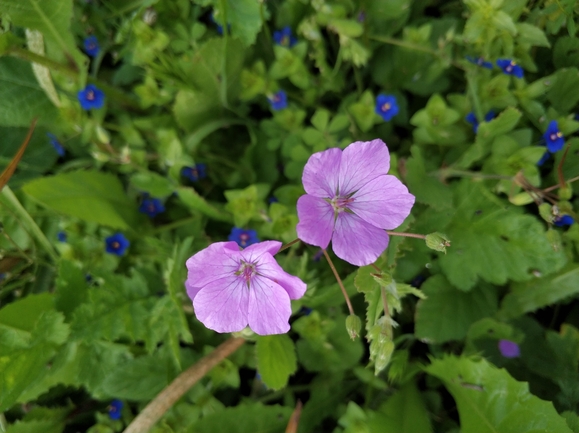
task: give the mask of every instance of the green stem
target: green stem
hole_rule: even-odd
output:
[[[399,232],[385,230],[388,235],[394,236],[407,237],[422,239],[426,239],[426,235],[411,233]]]
[[[300,242],[300,240],[299,238],[292,241],[287,244],[282,246],[278,252],[278,253],[290,247],[299,242]]]
[[[325,249],[322,249],[324,255],[336,279],[346,301],[349,311],[350,315],[355,315],[355,313],[348,295],[346,290],[340,277],[329,255]]]
[[[41,55],[39,55],[28,50],[18,47],[11,47],[7,53],[11,56],[47,67],[49,70],[57,72],[75,80],[79,78],[79,72],[75,69],[60,63]],[[140,106],[137,100],[102,81],[92,77],[87,77],[88,83],[92,83],[104,91],[106,95],[120,104],[136,109],[140,109]]]
[[[33,219],[21,204],[10,188],[6,185],[3,189],[0,196],[0,201],[12,211],[17,216],[19,221],[23,226],[28,231],[30,235],[34,237],[54,261],[58,261],[58,256],[57,252]]]
[[[467,80],[469,92],[472,100],[474,110],[478,121],[480,122],[484,120],[484,114],[478,96],[478,90],[472,73],[467,73]]]
[[[227,15],[227,6],[225,0],[220,0],[220,5],[223,12],[223,51],[221,68],[220,87],[220,92],[221,102],[224,107],[228,109],[227,92],[227,54],[229,37],[229,33]]]

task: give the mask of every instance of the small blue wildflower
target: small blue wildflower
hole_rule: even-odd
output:
[[[391,95],[379,94],[376,99],[375,112],[382,117],[384,121],[389,121],[399,112],[399,108],[395,96]]]
[[[211,21],[216,25],[216,29],[219,35],[222,35],[223,33],[223,26],[216,20],[213,11],[210,16]],[[227,25],[228,31],[230,30],[230,24]]]
[[[152,218],[161,213],[165,211],[165,208],[161,200],[154,198],[144,198],[139,208],[140,212],[145,214]]]
[[[524,73],[523,69],[512,60],[508,59],[498,59],[496,62],[497,66],[498,66],[502,69],[504,73],[508,75],[512,75],[518,78],[523,78]]]
[[[65,155],[65,150],[61,144],[58,140],[53,134],[49,133],[47,133],[47,135],[50,141],[50,143],[53,147],[57,153],[61,157]]]
[[[105,95],[103,91],[91,84],[88,84],[84,89],[79,91],[77,95],[81,106],[81,107],[86,110],[103,108],[104,104]]]
[[[290,26],[285,26],[282,30],[274,31],[273,36],[274,41],[277,45],[284,46],[290,48],[297,43],[297,37],[293,36],[292,31]]]
[[[364,11],[360,11],[357,17],[357,21],[361,23],[363,23],[366,19],[366,13]]]
[[[286,108],[288,104],[287,99],[287,95],[285,91],[281,90],[280,90],[274,94],[270,97],[268,97],[272,109],[276,111]]]
[[[493,66],[492,62],[486,61],[485,61],[483,57],[474,58],[470,56],[466,56],[466,59],[470,62],[484,68],[492,69],[494,67]]]
[[[94,58],[95,57],[99,54],[100,50],[100,46],[97,37],[93,35],[90,35],[84,39],[84,49],[87,55]]]
[[[256,231],[251,229],[247,229],[247,230],[235,227],[234,227],[228,237],[228,241],[234,241],[243,248],[259,242]]]
[[[93,278],[91,274],[90,273],[86,273],[88,274],[85,274],[85,280],[87,283],[91,283],[93,280]]]
[[[119,420],[121,417],[121,412],[124,405],[124,404],[121,400],[115,399],[111,401],[111,402],[107,409],[108,409],[108,412],[110,419],[115,420]]]
[[[309,316],[313,311],[313,309],[305,306],[302,306],[299,311],[298,314],[302,314],[305,316]]]
[[[478,118],[477,120],[476,116],[473,112],[469,112],[465,118],[465,119],[468,123],[472,124],[473,130],[476,134],[477,133],[479,125]],[[495,116],[495,115],[494,111],[490,110],[491,111],[488,111],[484,118],[485,122],[488,122],[492,120]]]
[[[268,201],[268,204],[270,204],[278,202],[278,199],[274,196],[270,196],[267,201]]]
[[[541,166],[547,161],[550,159],[551,155],[551,153],[547,151],[548,152],[545,152],[541,158],[537,163],[536,165],[540,167]]]
[[[508,358],[516,358],[520,356],[520,349],[517,343],[505,339],[501,339],[498,343],[498,347],[503,357]]]
[[[575,221],[573,217],[569,215],[561,215],[554,218],[553,224],[558,227],[563,227],[572,225]]]
[[[549,124],[543,136],[546,142],[547,147],[549,151],[553,153],[558,151],[563,148],[565,143],[563,135],[558,128],[558,124],[556,120],[552,120]]]
[[[206,177],[206,166],[204,163],[200,163],[193,166],[186,166],[181,169],[181,175],[185,177],[194,182],[195,182]]]
[[[64,231],[60,231],[57,233],[57,237],[58,241],[63,243],[67,241],[67,236],[65,232]]]
[[[123,255],[130,244],[129,240],[127,240],[123,234],[118,232],[110,236],[105,239],[106,252],[112,254],[118,255],[119,257]]]

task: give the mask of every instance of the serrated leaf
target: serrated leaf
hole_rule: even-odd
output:
[[[447,356],[442,359],[436,359],[426,368],[426,372],[441,379],[454,398],[457,405],[460,419],[460,431],[464,433],[487,433],[506,432],[519,433],[545,431],[556,433],[571,433],[564,420],[557,412],[551,402],[544,401],[530,393],[528,383],[515,381],[506,370],[497,368],[485,360],[477,360]]]
[[[433,171],[434,169],[422,155],[422,149],[418,146],[414,145],[411,149],[412,157],[406,161],[407,174],[405,178],[410,190],[416,196],[416,200],[429,205],[436,209],[442,209],[451,206],[452,202],[452,191],[450,187],[444,184],[434,177],[428,176],[427,172],[427,168]]]
[[[265,406],[260,403],[253,404],[242,404],[236,407],[227,408],[205,416],[190,429],[187,433],[214,433],[218,431],[242,433],[277,433],[284,430],[292,413],[292,409],[288,407],[275,405],[273,406]]]
[[[54,125],[58,116],[58,112],[39,85],[33,74],[30,64],[22,60],[3,56],[0,60],[0,99],[2,103],[0,107],[0,125],[7,127],[28,127],[34,118],[38,118],[39,125]]]
[[[270,388],[276,390],[283,388],[287,383],[291,374],[295,372],[297,368],[297,363],[294,344],[292,340],[285,334],[262,336],[258,337],[256,346],[257,364],[258,371],[264,383]]]
[[[439,257],[440,266],[451,283],[461,290],[470,290],[480,278],[492,284],[503,285],[509,280],[520,282],[532,279],[534,270],[546,274],[555,272],[564,266],[566,259],[562,251],[553,251],[545,233],[544,225],[534,217],[523,214],[517,209],[504,203],[478,183],[463,179],[455,190],[455,209],[454,214],[447,212],[436,213],[432,212],[422,222],[426,227],[417,227],[418,231],[427,232],[437,230],[443,232],[453,241],[451,250],[446,254]]]
[[[127,205],[130,201],[124,192],[122,185],[118,178],[111,174],[88,170],[65,173],[61,173],[57,175],[34,180],[24,185],[23,190],[29,195],[45,206],[53,210],[91,222],[95,222],[115,228],[124,229],[133,227],[138,216],[136,205]]]
[[[410,381],[400,389],[384,403],[380,406],[376,412],[371,415],[367,425],[371,433],[427,433],[432,432],[432,427],[426,406],[419,391],[418,390],[414,381]]]
[[[62,433],[65,427],[65,420],[38,420],[22,421],[20,420],[15,423],[9,426],[5,433]]]
[[[417,338],[424,339],[434,343],[441,343],[452,340],[461,340],[466,336],[469,326],[480,319],[494,315],[498,308],[498,299],[496,290],[493,286],[481,285],[466,293],[456,289],[441,275],[435,275],[427,280],[421,287],[427,298],[419,301],[417,306],[416,313],[415,333]]]
[[[506,318],[513,318],[528,312],[534,311],[549,305],[554,304],[562,300],[579,293],[579,267],[571,265],[552,275],[544,278],[536,279],[524,283],[512,285],[510,292],[506,295],[501,304],[500,314]]]
[[[225,16],[225,11],[227,21],[231,28],[231,32],[233,36],[239,38],[245,46],[250,46],[255,42],[257,35],[261,29],[262,23],[260,12],[260,3],[256,0],[227,0],[224,2],[216,2],[216,9],[221,17]],[[224,11],[220,7],[225,5],[226,10]]]

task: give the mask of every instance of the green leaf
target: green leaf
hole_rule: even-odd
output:
[[[554,45],[553,54],[553,62],[556,68],[559,69],[566,67],[570,67],[579,64],[579,38],[567,36],[563,36],[558,38]]]
[[[9,16],[12,23],[17,26],[37,30],[41,32],[44,36],[46,41],[49,54],[54,54],[58,53],[58,60],[64,60],[68,57],[73,57],[78,66],[82,66],[85,60],[85,58],[76,47],[75,41],[70,29],[71,22],[73,14],[72,0],[53,0],[49,1],[33,0],[3,0],[0,4],[0,12],[5,15]]]
[[[466,336],[468,329],[472,324],[480,319],[494,315],[498,308],[498,296],[495,288],[485,284],[481,285],[466,293],[456,289],[441,275],[436,275],[431,277],[422,285],[421,289],[427,297],[418,302],[416,313],[415,333],[417,338],[424,339],[434,343],[441,343],[452,340],[461,340]]]
[[[502,112],[495,118],[488,122],[481,122],[477,132],[477,139],[489,140],[500,135],[506,134],[514,129],[522,116],[521,112],[515,108],[509,107]]]
[[[227,0],[215,2],[216,15],[221,17],[226,16],[227,23],[231,25],[231,32],[233,36],[239,38],[245,46],[250,46],[255,42],[257,35],[261,29],[262,23],[260,12],[260,3],[256,0]],[[225,4],[225,14],[221,7]]]
[[[207,216],[216,220],[230,223],[234,222],[232,216],[226,211],[207,201],[196,192],[193,188],[183,187],[178,187],[177,192],[178,196],[182,203],[190,209],[197,211]]]
[[[410,190],[415,196],[417,201],[428,205],[436,209],[441,209],[450,207],[452,203],[452,192],[451,188],[439,181],[436,177],[428,175],[428,172],[433,171],[437,168],[423,156],[423,151],[419,146],[415,145],[411,147],[412,157],[408,159],[406,163],[407,173],[405,180]]]
[[[518,34],[517,38],[519,42],[536,46],[550,47],[550,44],[544,32],[539,28],[531,24],[527,23],[517,23],[516,26]]]
[[[153,398],[164,388],[169,384],[169,372],[167,360],[165,358],[162,351],[158,351],[152,355],[142,356],[124,363],[108,372],[107,376],[103,383],[103,387],[102,392],[110,397],[139,401],[147,401]]]
[[[147,172],[140,172],[135,174],[130,177],[130,182],[139,190],[149,193],[152,197],[161,198],[171,195],[177,186],[169,179],[154,172],[145,171]]]
[[[20,420],[15,423],[9,426],[5,433],[63,433],[65,426],[65,420],[36,420],[26,421]]]
[[[246,225],[251,219],[255,217],[259,218],[259,206],[264,200],[266,198],[270,188],[268,184],[253,184],[241,190],[227,190],[223,192],[228,202],[225,208],[233,214],[235,226],[242,227]]]
[[[432,432],[432,427],[426,407],[421,395],[416,386],[415,381],[410,381],[400,389],[384,403],[380,406],[376,412],[371,415],[368,423],[369,433],[427,433]]]
[[[520,282],[529,280],[533,278],[532,270],[547,274],[555,272],[564,266],[566,259],[562,251],[553,251],[545,233],[544,225],[533,216],[523,214],[511,205],[507,205],[478,183],[463,179],[455,191],[455,207],[454,214],[448,212],[432,213],[422,221],[423,226],[417,227],[418,232],[442,231],[452,240],[452,246],[448,253],[439,257],[440,266],[451,283],[461,290],[470,290],[480,278],[492,284],[503,285],[509,280]]]
[[[85,302],[88,296],[88,285],[84,273],[81,268],[75,265],[72,261],[61,259],[59,263],[54,302],[57,310],[62,312],[69,321],[75,309],[84,302]]]
[[[277,433],[284,430],[292,413],[292,409],[288,407],[275,405],[273,406],[265,406],[260,403],[253,404],[242,404],[236,407],[228,408],[205,416],[188,431],[190,433],[214,433],[218,431],[241,433]]]
[[[477,360],[447,356],[442,359],[436,359],[426,368],[426,372],[442,380],[457,404],[460,420],[460,432],[465,433],[489,433],[506,432],[519,433],[545,431],[556,433],[571,433],[564,420],[557,412],[551,402],[546,402],[531,394],[527,383],[515,381],[506,370],[496,368],[485,360]]]
[[[297,364],[294,343],[286,334],[263,336],[258,337],[256,346],[257,364],[257,368],[264,383],[270,388],[276,390],[285,387],[291,374],[295,372],[297,368]]]
[[[546,277],[529,281],[524,283],[512,285],[510,292],[506,295],[501,304],[500,314],[506,318],[513,318],[528,312],[534,311],[549,305],[554,304],[569,297],[579,293],[579,266],[569,265],[556,274]]]
[[[556,81],[547,94],[547,98],[556,110],[562,112],[569,112],[576,104],[579,100],[579,92],[574,91],[579,87],[579,70],[575,67],[559,69],[555,74],[556,78]]]
[[[59,212],[91,222],[95,222],[115,228],[126,229],[133,227],[138,216],[135,204],[126,205],[130,202],[124,191],[121,183],[117,177],[111,174],[88,170],[65,173],[61,173],[57,175],[34,180],[24,185],[23,190],[29,195],[45,206],[55,211]]]
[[[3,56],[0,60],[0,99],[2,103],[0,107],[0,125],[8,127],[29,127],[32,120],[38,118],[39,125],[54,125],[57,119],[58,111],[47,97],[34,76],[30,64],[22,60]]]

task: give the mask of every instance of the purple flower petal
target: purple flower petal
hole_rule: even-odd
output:
[[[501,339],[498,343],[498,347],[503,357],[508,358],[515,358],[520,356],[520,349],[517,343],[509,340]]]
[[[384,142],[378,139],[368,142],[354,142],[344,149],[339,167],[339,188],[341,193],[348,194],[356,191],[369,182],[381,175],[387,174],[390,166],[390,159],[388,150]],[[335,188],[331,193],[335,194]]]
[[[298,237],[303,241],[309,244],[318,246],[322,248],[327,248],[331,240],[334,223],[334,212],[331,205],[321,198],[306,194],[299,198],[297,204],[297,210],[299,221],[296,227]]]
[[[238,268],[238,264],[226,251],[239,251],[238,245],[234,242],[220,242],[213,244],[189,258],[186,262],[188,273],[187,282],[191,287],[200,288],[211,282],[222,279],[235,272]],[[195,297],[190,295],[192,299]]]
[[[281,286],[287,293],[290,299],[298,299],[302,297],[306,290],[306,285],[302,280],[297,277],[287,274],[275,260],[273,257],[265,255],[260,259],[259,275],[264,277]]]
[[[264,254],[266,255],[268,254],[272,256],[276,254],[279,251],[283,244],[278,241],[265,241],[258,243],[254,244],[248,247],[243,250],[242,256],[248,260],[252,261],[261,258]]]
[[[337,219],[334,234],[332,240],[332,248],[336,255],[342,259],[356,266],[364,266],[375,262],[378,257],[382,254],[388,245],[389,238],[385,231],[375,227],[355,215],[346,213],[341,213]]]
[[[338,148],[332,148],[327,150],[313,154],[308,160],[304,168],[302,179],[305,191],[309,194],[316,197],[326,197],[333,196],[336,192],[338,188],[338,181],[340,162],[342,158],[342,151]]]
[[[249,292],[248,323],[251,329],[259,335],[279,334],[288,332],[290,328],[289,321],[291,314],[291,304],[288,294],[280,285],[269,279],[258,276],[252,280]]]
[[[407,187],[400,182],[395,176],[389,175],[384,175],[377,178],[360,188],[356,194],[354,202],[350,205],[350,209],[363,220],[379,228],[390,230],[400,226],[404,221],[410,212],[415,200],[414,196],[409,193]]]
[[[205,285],[196,295],[193,301],[194,310],[197,317],[206,327],[215,331],[223,333],[241,331],[247,326],[248,322],[247,314],[248,310],[250,292],[246,284],[233,273],[231,273],[224,278],[217,280]]]

